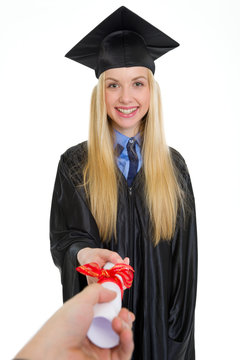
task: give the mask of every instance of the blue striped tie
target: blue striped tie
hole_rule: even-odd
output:
[[[129,160],[130,162],[128,175],[127,180],[128,186],[131,186],[132,183],[135,176],[136,176],[138,167],[138,157],[136,151],[136,140],[135,140],[132,138],[130,138],[127,145],[127,149]]]

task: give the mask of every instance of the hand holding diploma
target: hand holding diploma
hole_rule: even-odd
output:
[[[116,252],[107,249],[93,248],[92,248],[87,247],[80,250],[77,255],[78,262],[80,266],[93,262],[98,264],[101,268],[104,267],[107,262],[114,263],[112,264],[123,263],[129,265],[129,258],[125,257],[127,258],[122,259],[120,255]],[[98,279],[94,277],[86,276],[88,284],[89,285],[98,281]]]
[[[77,267],[76,270],[85,275],[97,278],[99,283],[104,287],[117,293],[117,297],[113,300],[107,303],[97,304],[94,307],[94,314],[92,322],[88,332],[89,339],[96,345],[102,348],[112,348],[118,345],[120,340],[118,334],[112,329],[112,320],[119,314],[121,307],[121,301],[123,294],[124,287],[127,288],[131,287],[133,279],[133,274],[134,270],[131,266],[124,263],[116,264],[108,263],[102,268],[96,263],[90,263]]]
[[[134,315],[126,309],[122,309],[116,318],[113,319],[112,324],[113,329],[119,336],[120,340],[119,345],[111,349],[101,349],[89,341],[86,335],[93,317],[93,309],[94,305],[108,302],[114,299],[116,296],[113,291],[108,290],[97,284],[91,285],[68,301],[53,315],[21,351],[16,355],[15,359],[55,360],[79,359],[88,360],[112,360],[130,360],[134,346],[131,328],[134,319]]]

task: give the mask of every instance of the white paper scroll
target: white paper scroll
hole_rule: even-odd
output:
[[[116,283],[110,282],[105,282],[100,285],[117,293],[117,295],[115,299],[107,303],[96,304],[94,307],[94,316],[90,327],[87,334],[88,338],[96,345],[101,348],[111,348],[119,344],[119,337],[116,332],[112,328],[112,319],[118,315],[122,305],[121,295],[121,291],[119,287]],[[104,269],[110,269],[115,265],[108,262],[104,267]]]

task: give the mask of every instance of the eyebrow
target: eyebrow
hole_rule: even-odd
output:
[[[142,78],[143,79],[147,80],[147,78],[146,77],[142,75],[143,76],[139,76],[132,79],[133,80],[137,80]]]
[[[105,81],[110,80],[117,82],[119,81],[113,78],[109,77],[105,79]]]
[[[142,75],[141,77],[141,75],[136,77],[130,80],[134,81],[139,79],[143,79],[147,80],[147,78],[146,77]],[[109,77],[104,80],[106,81],[111,80],[112,81],[119,82],[119,80]]]

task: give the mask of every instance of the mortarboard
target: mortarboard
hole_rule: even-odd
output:
[[[155,68],[154,60],[178,46],[179,44],[161,31],[127,8],[122,6],[110,15],[97,26],[70,50],[65,56],[95,70],[96,77],[99,78],[100,74],[108,69],[113,68],[139,66],[143,66],[149,68],[154,74]]]

